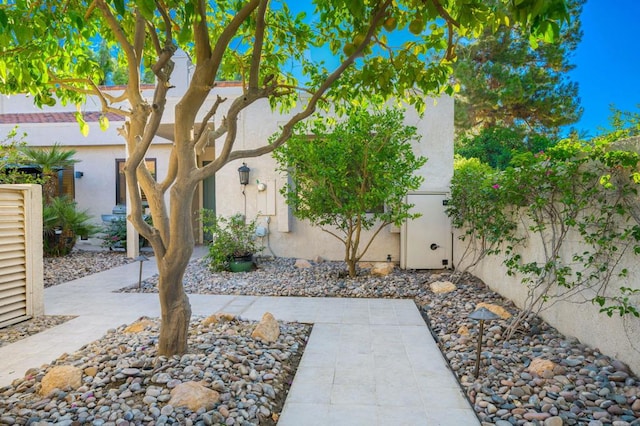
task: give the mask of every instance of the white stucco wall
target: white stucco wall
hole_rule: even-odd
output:
[[[286,184],[287,177],[276,171],[276,161],[269,155],[258,158],[250,158],[229,163],[216,175],[216,197],[218,214],[227,215],[244,212],[244,201],[238,179],[237,169],[245,162],[251,168],[250,183],[246,188],[246,213],[248,218],[258,217],[258,224],[269,228],[269,236],[263,240],[272,249],[266,248],[263,254],[287,257],[313,258],[317,256],[333,260],[342,260],[344,256],[344,245],[334,237],[304,221],[299,221],[293,218],[279,190]],[[425,177],[420,191],[447,192],[453,171],[453,100],[449,97],[442,97],[436,102],[428,99],[426,112],[421,118],[414,109],[408,107],[405,119],[406,124],[416,126],[422,139],[413,146],[417,154],[428,158],[427,163],[417,172]],[[236,149],[252,148],[264,143],[288,117],[272,113],[266,101],[255,104],[242,114],[240,121],[239,138]],[[384,261],[389,254],[397,262],[400,255],[400,233],[388,227],[379,234],[363,259],[371,261]],[[263,192],[258,191],[257,181],[267,184],[267,189]]]

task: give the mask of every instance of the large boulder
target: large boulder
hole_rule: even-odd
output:
[[[154,326],[156,324],[150,319],[143,317],[126,327],[124,330],[125,333],[141,333],[146,329]]]
[[[451,292],[455,290],[456,290],[456,288],[455,284],[449,281],[437,281],[430,284],[430,288],[433,293],[438,294],[443,294]]]
[[[280,334],[279,324],[271,313],[266,312],[252,333],[251,337],[257,340],[261,340],[266,343],[271,343],[275,342],[278,338]]]
[[[70,389],[74,390],[78,388],[82,385],[82,370],[76,367],[69,365],[64,365],[60,366],[55,366],[45,374],[41,382],[40,394],[47,397],[54,389],[58,389],[62,390],[66,389]]]
[[[308,260],[304,259],[297,259],[294,266],[297,268],[301,269],[305,269],[310,268],[312,267],[311,263]]]
[[[386,276],[390,274],[393,270],[395,266],[394,263],[390,262],[375,262],[371,270],[371,275],[376,276]]]
[[[481,308],[483,307],[487,309],[497,315],[502,319],[507,319],[511,317],[512,315],[502,307],[494,304],[484,303],[486,302],[481,302],[476,305],[476,310]]]
[[[186,407],[195,412],[203,408],[206,410],[211,410],[221,397],[218,392],[202,385],[198,382],[192,381],[179,384],[170,391],[171,398],[167,404],[173,407]]]

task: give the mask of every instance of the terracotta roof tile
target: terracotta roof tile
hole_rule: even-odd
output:
[[[36,123],[76,123],[75,112],[39,112],[37,113],[18,113],[0,114],[0,124],[13,124]],[[86,122],[97,122],[102,114],[101,112],[84,112],[83,116]],[[116,122],[120,121],[124,121],[124,117],[111,113],[107,113],[106,115],[110,121]]]

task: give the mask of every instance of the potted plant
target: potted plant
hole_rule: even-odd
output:
[[[230,270],[234,272],[243,272],[250,271],[253,266],[253,254],[261,249],[256,236],[256,220],[246,221],[243,215],[239,214],[228,217],[216,216],[213,211],[204,209],[202,213],[203,229],[209,236],[211,240],[208,247],[208,253],[205,258],[208,262],[211,269],[218,271],[223,270]]]

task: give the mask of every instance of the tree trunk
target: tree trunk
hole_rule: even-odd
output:
[[[347,260],[348,270],[349,275],[351,278],[355,278],[356,276],[356,263],[355,259],[351,258]]]
[[[188,331],[191,314],[191,308],[188,297],[184,290],[182,279],[183,279],[186,263],[180,262],[172,262],[160,270],[158,287],[161,311],[161,324],[158,351],[159,355],[169,355],[182,354],[187,351],[187,343]]]

